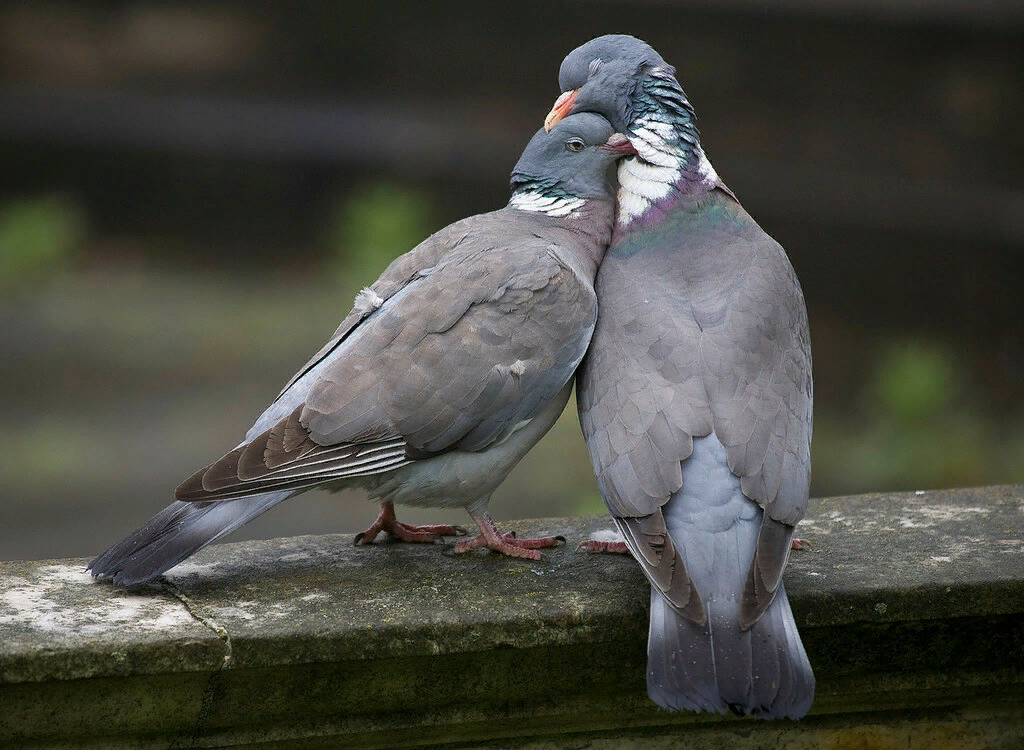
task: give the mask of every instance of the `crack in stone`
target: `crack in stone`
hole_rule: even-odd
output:
[[[179,750],[179,748],[190,748],[198,746],[198,741],[213,705],[224,670],[234,667],[233,646],[229,631],[213,619],[199,611],[198,605],[166,578],[162,578],[162,582],[166,587],[167,592],[179,601],[194,619],[217,635],[225,644],[225,653],[220,668],[211,674],[204,691],[193,731],[187,738],[183,735],[171,743],[171,750]]]
[[[234,667],[233,646],[230,634],[227,629],[208,616],[203,614],[192,600],[171,582],[164,579],[168,592],[182,603],[188,613],[197,621],[209,629],[225,643],[225,653],[222,664],[221,669],[228,669]]]

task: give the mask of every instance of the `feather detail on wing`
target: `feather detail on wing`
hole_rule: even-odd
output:
[[[180,485],[177,499],[195,501],[229,499],[267,490],[300,489],[393,469],[419,459],[454,450],[477,452],[501,442],[540,412],[570,380],[588,346],[598,312],[591,278],[582,278],[558,240],[577,241],[570,232],[552,229],[548,237],[521,211],[506,211],[467,220],[445,229],[453,244],[443,256],[430,255],[429,273],[403,262],[417,251],[395,261],[357,307],[329,343],[300,373],[250,430],[248,440]],[[501,235],[517,238],[511,246],[494,240]],[[497,231],[497,222],[508,222],[507,231]]]
[[[196,501],[225,500],[271,490],[302,489],[337,480],[377,473],[410,463],[405,450],[405,441],[399,438],[377,442],[323,446],[314,442],[299,420],[301,406],[269,430],[230,452],[217,461],[194,474],[177,488],[175,495],[177,500]]]
[[[706,613],[700,597],[687,571],[682,557],[666,528],[664,518],[660,510],[643,518],[625,518],[613,517],[630,551],[640,561],[651,583],[673,606],[676,611],[696,623],[703,624],[706,620]]]
[[[366,318],[378,309],[390,298],[412,281],[427,276],[438,260],[466,239],[468,228],[477,217],[470,218],[450,225],[432,235],[411,250],[392,261],[374,284],[361,290],[357,296],[352,310],[343,320],[327,342],[285,385],[278,398],[283,395],[302,377],[326,357]]]

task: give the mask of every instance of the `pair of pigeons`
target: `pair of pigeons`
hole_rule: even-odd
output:
[[[589,41],[566,56],[558,75],[562,94],[512,172],[512,198],[504,209],[454,222],[391,263],[375,283],[358,294],[354,307],[325,346],[297,373],[234,449],[187,480],[176,490],[177,501],[90,563],[93,576],[128,586],[150,580],[278,503],[311,487],[364,487],[380,505],[380,516],[356,541],[368,544],[381,530],[409,542],[465,532],[453,526],[414,527],[397,522],[393,504],[466,507],[481,533],[455,545],[456,553],[482,546],[507,555],[536,559],[555,538],[521,539],[498,532],[487,511],[490,494],[563,412],[576,376],[580,420],[600,490],[625,543],[607,545],[632,552],[651,582],[648,693],[660,706],[676,709],[797,718],[809,711],[815,683],[782,583],[796,524],[805,512],[809,486],[812,388],[808,322],[801,288],[783,249],[756,224],[718,177],[701,148],[692,108],[669,66],[649,45],[630,36],[609,35]]]

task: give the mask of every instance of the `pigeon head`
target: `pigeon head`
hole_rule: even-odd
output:
[[[562,92],[545,121],[545,127],[550,128],[567,115],[576,112],[593,112],[603,115],[619,132],[626,132],[637,115],[637,83],[653,71],[660,71],[671,77],[675,72],[651,46],[639,39],[626,35],[605,35],[585,43],[568,54],[562,62],[559,73],[559,85]]]
[[[594,112],[602,115],[619,131],[631,136],[654,119],[658,133],[666,141],[679,143],[685,148],[699,145],[699,135],[695,125],[693,108],[675,77],[675,70],[647,43],[629,35],[605,35],[585,43],[568,54],[562,62],[559,74],[560,95],[545,120],[545,127],[549,129],[567,115],[580,112]]]
[[[601,115],[619,132],[626,134],[638,153],[636,158],[623,161],[618,174],[620,190],[618,224],[624,226],[644,215],[653,204],[672,195],[699,194],[720,185],[720,181],[701,148],[692,106],[675,77],[673,68],[647,43],[629,35],[607,35],[590,40],[569,53],[562,62],[558,80],[562,91],[545,121],[545,129],[553,129],[567,117],[589,112]]]
[[[605,118],[592,113],[580,113],[566,118],[549,132],[543,128],[533,136],[512,172],[511,185],[514,192],[512,206],[524,208],[525,195],[533,203],[542,198],[574,202],[578,205],[588,198],[615,198],[615,189],[612,183],[613,167],[618,159],[636,153],[628,138],[616,132]]]

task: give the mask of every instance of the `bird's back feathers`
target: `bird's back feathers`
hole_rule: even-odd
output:
[[[372,291],[378,304],[365,311],[354,310],[326,348],[306,365],[251,429],[246,442],[186,480],[176,491],[176,499],[194,501],[224,500],[271,490],[300,489],[396,468],[413,461],[452,450],[481,451],[499,443],[525,421],[529,421],[569,381],[585,352],[598,314],[591,270],[576,255],[589,256],[593,242],[565,232],[563,223],[507,209],[457,223],[408,254],[433,266],[418,268],[403,256],[388,269],[402,268],[405,284],[395,283],[399,272],[387,273]],[[443,253],[436,248],[438,242],[449,243]]]
[[[744,494],[766,510],[763,533],[758,537],[757,571],[750,576],[744,621],[753,622],[770,604],[788,556],[792,526],[801,518],[807,503],[811,410],[810,353],[806,314],[799,286],[782,249],[725,193],[716,190],[698,200],[688,198],[651,229],[635,231],[612,243],[596,278],[601,310],[592,345],[579,376],[579,409],[589,453],[608,507],[621,526],[638,528],[625,536],[639,541],[634,553],[640,560],[657,559],[673,546],[659,541],[658,549],[642,549],[648,536],[637,532],[640,524],[656,523],[664,503],[684,485],[680,465],[689,457],[693,438],[715,434],[727,448],[727,465],[739,478]],[[678,586],[678,596],[661,587],[652,568],[648,576],[679,610],[693,606],[692,591]],[[690,573],[673,572],[673,581],[691,580]]]

